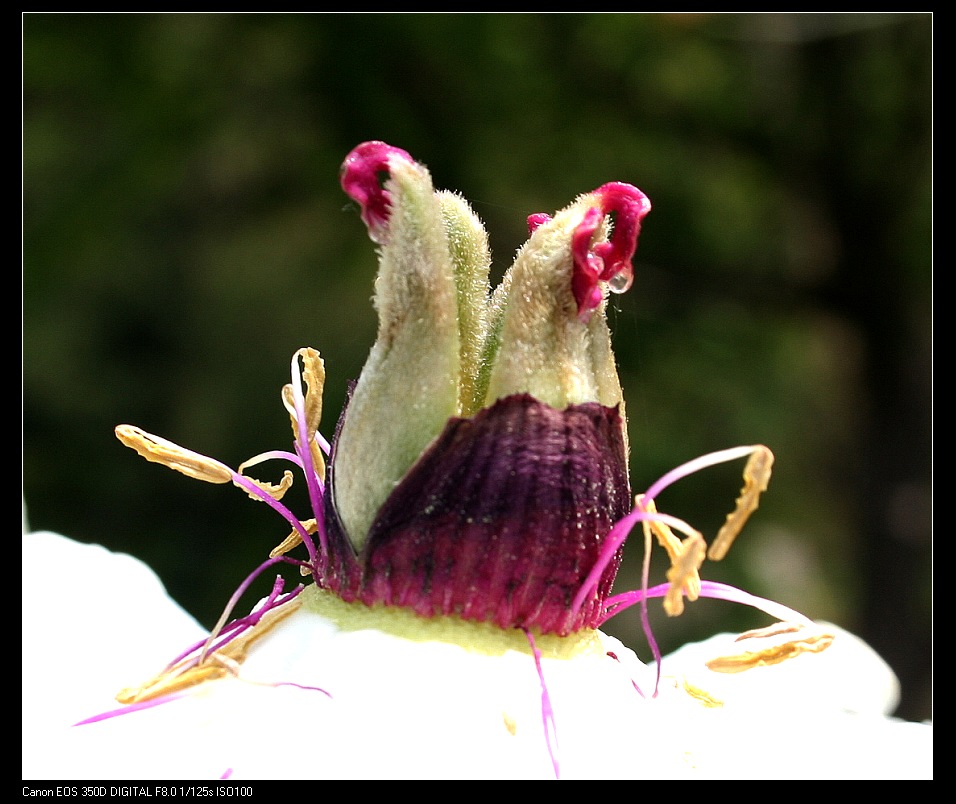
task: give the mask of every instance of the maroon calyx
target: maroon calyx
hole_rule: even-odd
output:
[[[506,397],[468,419],[453,418],[393,491],[378,513],[363,550],[355,555],[334,509],[334,493],[326,495],[326,525],[329,536],[329,561],[320,583],[350,601],[406,607],[423,616],[457,615],[465,619],[491,622],[503,628],[522,627],[563,635],[598,625],[620,563],[620,551],[606,568],[596,590],[575,613],[571,603],[600,554],[602,543],[615,522],[627,514],[631,507],[622,421],[617,409],[590,402],[557,410],[525,394]],[[334,489],[334,451],[328,480]]]

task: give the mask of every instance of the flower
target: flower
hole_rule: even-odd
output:
[[[296,351],[282,396],[293,430],[293,451],[268,451],[233,468],[130,425],[116,427],[117,437],[144,457],[206,482],[234,484],[279,512],[293,530],[240,586],[208,636],[171,603],[141,566],[50,534],[24,536],[24,590],[31,588],[28,556],[62,556],[72,579],[83,566],[86,583],[24,607],[24,657],[48,656],[37,622],[50,626],[63,616],[64,596],[84,599],[78,635],[94,652],[67,644],[41,674],[24,665],[24,774],[69,777],[532,777],[713,776],[762,773],[707,743],[744,742],[752,753],[754,725],[786,744],[813,720],[834,720],[830,734],[855,735],[861,721],[841,719],[844,709],[882,725],[895,702],[895,677],[872,651],[835,626],[815,624],[787,607],[699,577],[704,558],[721,559],[766,491],[773,455],[762,444],[719,451],[679,466],[632,500],[628,476],[624,403],[605,316],[607,294],[631,287],[637,236],[651,203],[628,183],[607,183],[554,214],[529,217],[530,238],[494,293],[487,284],[490,261],[485,230],[463,198],[434,190],[428,170],[399,148],[371,141],[350,152],[340,175],[380,251],[375,299],[380,331],[330,442],[320,435],[325,363],[314,348]],[[646,619],[648,600],[658,597],[675,617],[689,600],[711,596],[757,606],[782,622],[737,638],[721,637],[662,661]],[[744,484],[738,503],[709,547],[698,530],[654,506],[659,491],[693,471],[745,457]],[[270,484],[248,476],[249,468],[274,458],[289,461],[304,474],[313,515],[302,520],[281,501],[294,475]],[[648,665],[598,627],[633,604],[639,606],[655,663]],[[640,522],[645,542],[644,582],[639,590],[612,593],[624,542]],[[253,578],[289,565],[312,581],[290,589],[280,573],[269,596],[244,615],[233,615]],[[133,671],[147,654],[157,669],[112,691],[118,703],[107,706],[81,661],[92,654],[97,683]],[[666,585],[648,588],[649,549],[656,538],[672,561]],[[769,755],[768,776],[800,770]],[[26,701],[53,700],[38,720]],[[878,682],[866,692],[858,675]]]

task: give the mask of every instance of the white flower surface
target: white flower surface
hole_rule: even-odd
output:
[[[39,531],[23,536],[23,779],[69,779],[475,779],[920,778],[932,778],[932,726],[888,718],[899,694],[893,673],[869,647],[840,628],[826,627],[836,638],[827,650],[731,674],[709,670],[705,662],[762,648],[765,638],[724,635],[686,647],[664,659],[659,694],[654,698],[655,672],[618,641],[598,631],[568,638],[539,638],[541,677],[525,634],[447,618],[424,620],[401,611],[346,604],[312,587],[300,594],[296,610],[259,636],[233,674],[195,686],[157,705],[78,726],[78,721],[121,708],[114,697],[120,689],[145,682],[205,632],[165,592],[158,578],[137,559]]]

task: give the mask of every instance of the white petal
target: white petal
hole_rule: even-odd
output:
[[[49,763],[56,751],[53,735],[68,733],[68,726],[83,718],[116,706],[114,695],[123,687],[154,674],[182,649],[205,635],[198,623],[169,598],[157,576],[145,564],[125,554],[113,553],[100,546],[79,543],[50,532],[33,532],[22,536],[22,673],[23,779],[70,778]]]
[[[645,700],[634,688],[652,692],[654,673],[619,642],[598,632],[571,659],[545,655],[541,662],[554,714],[557,748],[553,758],[546,736],[539,676],[520,632],[483,636],[484,625],[459,624],[451,642],[444,631],[454,620],[431,621],[411,638],[397,629],[329,615],[315,589],[303,592],[304,605],[253,644],[239,676],[197,686],[186,696],[148,709],[71,729],[68,722],[116,707],[111,698],[117,689],[143,681],[203,633],[166,595],[156,577],[135,560],[48,534],[32,534],[24,538],[24,778],[195,779],[554,778],[554,756],[563,778],[932,778],[932,727],[880,717],[882,692],[851,695],[849,679],[887,681],[878,661],[843,631],[845,653],[834,653],[827,668],[762,676],[741,673],[759,681],[726,688],[726,705],[711,709],[687,693],[680,678],[700,678],[701,660],[727,648],[727,642],[694,645],[665,660],[665,677],[658,698]],[[826,651],[757,670],[772,670],[825,656]]]

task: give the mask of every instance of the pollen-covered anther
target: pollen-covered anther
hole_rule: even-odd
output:
[[[681,680],[681,685],[685,692],[704,706],[708,708],[719,708],[724,706],[724,701],[720,700],[704,690],[694,685],[685,678]]]
[[[216,484],[229,483],[233,478],[233,470],[216,460],[184,448],[166,439],[149,433],[132,425],[118,425],[114,431],[118,439],[125,445],[133,449],[148,461],[159,463],[193,478]]]
[[[252,478],[244,473],[245,469],[257,463],[261,460],[265,460],[266,456],[258,456],[241,463],[236,472],[277,501],[281,499],[292,485],[294,480],[293,472],[284,469],[282,478],[277,484]],[[262,499],[261,495],[257,495],[239,483],[234,481],[235,485],[248,493],[249,497],[254,500]]]
[[[758,642],[757,649],[743,651],[739,653],[717,657],[706,662],[706,666],[714,672],[727,673],[738,673],[758,667],[778,664],[807,653],[819,653],[829,648],[835,638],[834,634],[824,629],[812,630],[808,628],[787,623],[781,624],[743,634],[735,641],[765,640],[773,643],[762,648]]]
[[[768,626],[757,629],[753,629],[740,634],[735,638],[734,642],[740,642],[748,639],[759,638],[766,638],[801,632],[805,627],[797,623],[779,622]]]
[[[271,558],[286,554],[297,547],[303,542],[302,537],[298,530],[293,529],[287,537],[278,545],[270,551],[269,556]],[[308,533],[313,533],[317,530],[314,518],[301,523]]]
[[[753,512],[758,508],[760,494],[766,490],[769,483],[774,457],[770,449],[762,445],[757,445],[749,457],[743,473],[744,485],[736,502],[735,510],[729,514],[708,551],[708,558],[713,561],[718,561],[724,558],[736,538]]]
[[[699,571],[706,554],[706,545],[701,534],[693,530],[688,530],[686,539],[681,541],[666,522],[656,519],[648,519],[643,524],[646,532],[652,533],[667,553],[672,566],[666,574],[670,587],[664,598],[663,605],[669,616],[679,616],[684,610],[683,600],[685,596],[691,601],[697,600],[700,593],[701,583]],[[657,509],[654,501],[642,494],[635,497],[635,507],[649,514],[657,514]]]
[[[115,695],[115,700],[122,704],[134,704],[173,694],[205,682],[223,677],[226,671],[222,664],[211,661],[207,663],[187,669],[175,667],[165,671],[142,685],[122,689]]]
[[[270,551],[269,557],[274,558],[285,555],[293,550],[304,542],[299,530],[293,529],[285,539],[278,545]],[[303,529],[310,535],[317,533],[318,529],[317,523],[315,517],[299,522]],[[306,564],[300,565],[300,574],[304,576],[310,575],[312,571],[311,567]]]
[[[302,602],[296,598],[280,605],[264,614],[255,625],[251,626],[218,650],[205,654],[201,654],[199,659],[187,658],[167,668],[145,683],[136,687],[124,688],[114,698],[121,704],[135,704],[172,694],[227,675],[238,676],[240,666],[245,659],[250,645],[270,630],[279,622],[301,607]]]
[[[681,544],[678,552],[672,560],[672,565],[666,575],[670,587],[664,599],[664,610],[670,616],[679,616],[684,610],[683,598],[686,592],[689,599],[694,600],[700,588],[699,570],[706,556],[706,543],[700,534],[688,536]]]
[[[326,468],[324,459],[319,445],[315,437],[321,422],[322,412],[322,400],[325,378],[324,362],[317,350],[309,346],[296,351],[294,361],[299,381],[305,383],[306,390],[302,398],[306,436],[309,440],[310,452],[314,468],[320,479],[324,481]],[[290,383],[282,387],[282,398],[283,404],[290,416],[294,439],[299,440],[299,417],[296,407],[296,391]],[[302,371],[298,373],[298,359],[302,361]]]

